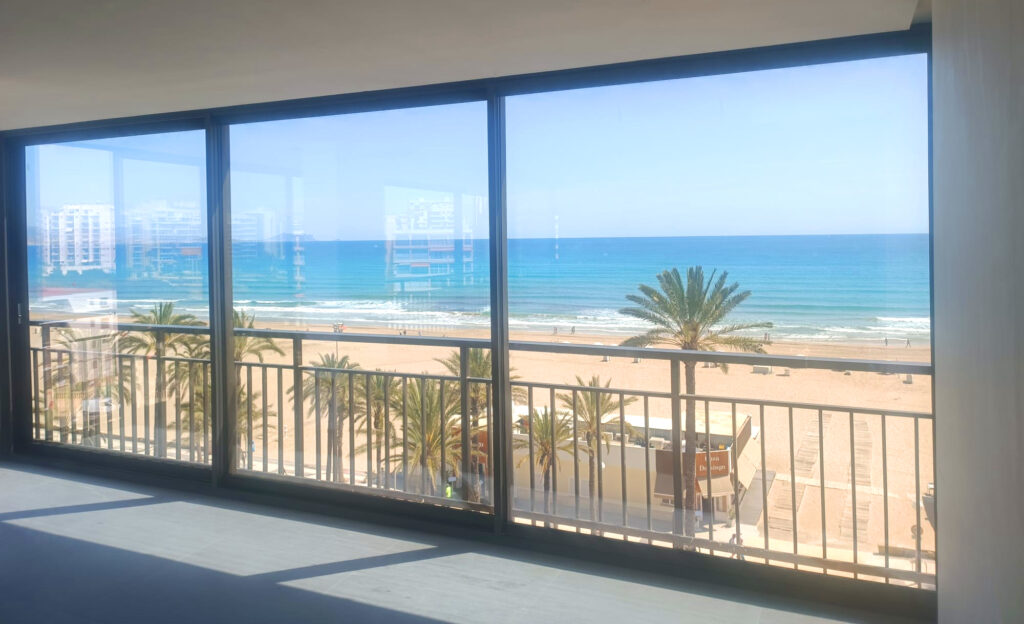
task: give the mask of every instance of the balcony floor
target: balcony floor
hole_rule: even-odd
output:
[[[637,572],[487,545],[471,541],[283,510],[14,463],[0,464],[0,622],[176,622],[541,622],[719,622],[724,623],[905,621],[832,609]]]

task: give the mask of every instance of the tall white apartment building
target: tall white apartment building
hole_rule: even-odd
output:
[[[44,216],[43,233],[43,275],[49,275],[58,270],[64,275],[70,272],[80,273],[96,269],[110,274],[116,269],[114,215],[112,204],[67,204],[50,211]]]

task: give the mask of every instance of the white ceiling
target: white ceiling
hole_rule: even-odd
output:
[[[90,0],[0,0],[0,129],[4,129],[461,80],[906,29],[914,18],[919,0]]]

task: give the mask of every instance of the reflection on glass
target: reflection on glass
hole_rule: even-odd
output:
[[[35,439],[194,462],[209,462],[209,364],[204,133],[180,132],[27,147],[26,152],[27,225],[33,399],[33,435]]]
[[[927,62],[921,55],[509,97],[506,102],[510,332],[514,340],[572,345],[573,354],[513,349],[513,519],[760,561],[909,584],[934,583],[934,530],[917,511],[932,476],[930,376],[904,364],[930,361]],[[877,372],[857,371],[853,364],[800,361],[798,366],[773,356],[878,360]],[[692,351],[744,353],[726,368]],[[670,350],[673,355],[654,358],[651,347]]]
[[[489,455],[490,391],[486,106],[483,102],[240,125],[231,128],[231,189],[233,285],[236,329],[238,468],[361,487],[376,492],[425,497],[444,504],[487,505],[491,500]]]

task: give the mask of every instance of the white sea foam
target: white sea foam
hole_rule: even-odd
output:
[[[374,299],[304,300],[298,299],[236,300],[235,306],[264,320],[328,323],[342,322],[350,326],[384,326],[398,328],[427,328],[452,329],[460,327],[484,328],[490,325],[489,307],[466,310],[443,310],[427,296],[418,302],[414,297],[404,301]],[[865,316],[862,323],[845,323],[833,316],[830,322],[817,322],[812,315],[806,319],[783,321],[766,330],[774,341],[818,341],[822,342],[871,341],[912,339],[916,342],[929,337],[931,322],[928,316]],[[612,308],[583,309],[576,314],[533,313],[517,315],[514,301],[509,326],[513,330],[549,333],[557,327],[560,334],[570,332],[573,327],[577,332],[618,335],[633,335],[649,329],[647,325]],[[166,301],[177,303],[182,311],[206,318],[209,308],[199,301],[175,299],[122,299],[117,302],[121,310],[145,307]],[[48,309],[53,306],[34,301],[33,309]],[[762,330],[752,330],[749,334],[759,336]],[[737,320],[760,320],[743,318]]]

